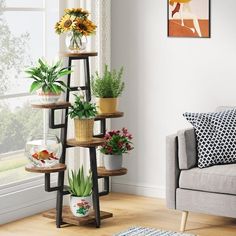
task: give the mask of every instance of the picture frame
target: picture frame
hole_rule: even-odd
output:
[[[168,37],[192,38],[211,38],[211,0],[167,0],[167,11],[168,33]]]

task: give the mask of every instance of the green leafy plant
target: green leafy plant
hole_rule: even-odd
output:
[[[69,190],[72,195],[72,196],[81,197],[86,197],[91,195],[92,193],[92,186],[93,188],[92,179],[92,174],[90,170],[89,175],[85,175],[83,165],[78,171],[78,172],[71,170],[71,175],[70,172],[68,173],[69,189]]]
[[[54,64],[50,65],[45,61],[41,60],[43,59],[38,59],[38,64],[34,67],[32,67],[28,68],[25,72],[30,76],[28,77],[34,80],[34,81],[31,85],[30,92],[33,92],[40,89],[45,93],[50,93],[59,94],[60,92],[64,92],[63,88],[67,88],[66,84],[62,81],[59,81],[58,79],[71,73],[72,73],[71,69],[68,67],[63,67],[61,61],[58,61]]]
[[[83,96],[79,96],[75,94],[74,93],[75,98],[75,102],[74,105],[72,105],[70,109],[69,114],[71,118],[72,119],[76,118],[83,119],[87,119],[94,118],[97,114],[97,112],[96,105],[92,103],[85,101]]]
[[[100,77],[97,71],[94,76],[92,76],[91,86],[93,95],[96,97],[103,98],[116,98],[120,96],[124,89],[124,82],[122,81],[123,71],[123,67],[117,72],[115,69],[111,71],[108,70],[108,65],[105,65],[104,76]]]

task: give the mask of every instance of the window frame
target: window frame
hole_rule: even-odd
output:
[[[28,178],[14,182],[13,182],[6,184],[0,185],[0,198],[2,197],[1,196],[6,194],[18,191],[35,186],[43,185],[44,175],[40,175],[42,176],[37,176]],[[43,43],[42,41],[43,49],[43,57],[47,58],[48,54],[47,53],[47,44],[46,46],[47,38],[46,40],[47,34],[47,17],[49,13],[48,2],[49,1],[43,0],[43,6],[41,7],[6,7],[2,8],[3,13],[4,12],[13,11],[20,11],[39,12],[43,12]],[[20,93],[13,93],[4,95],[0,95],[0,101],[6,99],[12,99],[21,97],[29,97],[33,95],[29,92],[22,92]],[[56,179],[57,179],[55,175],[54,174],[51,178],[51,183],[56,183]],[[58,14],[60,14],[60,6],[64,4],[65,3],[61,3],[61,0],[57,0],[59,1],[59,5]],[[23,154],[24,150],[22,150]],[[1,210],[0,208],[0,212],[1,214]],[[4,156],[4,154],[1,155]],[[59,38],[58,41],[59,43]],[[20,149],[19,152],[21,151]]]

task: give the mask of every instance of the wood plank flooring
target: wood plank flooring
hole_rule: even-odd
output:
[[[54,221],[43,217],[41,215],[37,215],[4,225],[0,227],[0,235],[3,236],[65,236],[109,236],[135,225],[140,226],[153,227],[159,229],[163,229],[175,231],[179,230],[181,217],[181,213],[176,211],[170,210],[165,207],[165,201],[160,199],[150,198],[124,194],[113,193],[108,196],[102,197],[101,204],[101,209],[109,212],[113,212],[114,217],[109,219],[103,220],[101,228],[97,230],[93,225],[77,227],[79,226],[65,226],[60,229],[56,229]],[[192,213],[190,213],[187,224],[187,232],[203,236],[236,236],[236,219],[214,216]]]

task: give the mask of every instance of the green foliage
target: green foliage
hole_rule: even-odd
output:
[[[108,70],[108,65],[105,65],[105,69],[104,74],[101,78],[98,73],[97,71],[94,76],[92,76],[91,86],[93,95],[96,97],[103,98],[116,98],[120,96],[124,89],[124,82],[122,81],[123,71],[123,66],[118,73],[115,69],[111,71]]]
[[[54,64],[50,65],[45,61],[41,60],[43,59],[38,59],[38,65],[30,68],[25,71],[29,76],[30,79],[31,77],[34,81],[31,86],[30,91],[31,92],[33,92],[41,88],[43,92],[48,93],[48,92],[53,93],[59,94],[60,92],[64,92],[63,88],[67,88],[66,84],[62,81],[59,81],[58,79],[71,73],[72,72],[69,67],[62,68],[62,63],[63,62],[59,61]]]
[[[27,138],[32,135],[36,135],[42,132],[42,113],[40,110],[32,109],[30,105],[26,104],[22,107],[19,108],[14,111],[10,110],[6,103],[6,105],[0,106],[0,153],[5,153],[13,151],[20,150],[24,149]]]
[[[10,30],[6,20],[4,18],[3,12],[5,5],[5,0],[0,0],[0,95],[4,94],[7,90],[9,88],[13,85],[19,83],[18,77],[22,71],[22,67],[27,64],[29,65],[31,61],[30,56],[29,47],[28,43],[30,39],[29,33],[26,32],[21,34],[18,36],[14,36]]]
[[[75,99],[76,97],[75,102],[73,106],[71,106],[69,114],[71,118],[72,119],[76,118],[83,119],[88,119],[93,118],[96,116],[97,112],[96,105],[92,103],[85,101],[79,96],[75,94],[74,93]]]
[[[86,197],[91,195],[92,193],[92,186],[93,188],[92,181],[92,173],[90,172],[88,176],[85,175],[83,165],[78,171],[78,172],[71,170],[71,175],[70,172],[68,173],[69,189],[69,190],[72,195],[73,196],[82,197]]]

